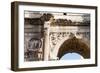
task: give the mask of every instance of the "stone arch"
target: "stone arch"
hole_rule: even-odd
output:
[[[52,51],[51,55],[55,58],[56,57],[57,59],[57,55],[59,51],[59,49],[62,44],[62,42],[63,44],[65,40],[69,39],[69,36],[65,36],[67,37],[63,37],[63,39],[58,41],[59,43],[56,44],[53,51]]]
[[[90,47],[83,41],[82,40],[75,37],[71,38],[70,38],[64,41],[62,45],[60,45],[57,55],[58,58],[60,59],[63,55],[67,53],[71,53],[74,52],[79,54],[85,59],[90,58]]]

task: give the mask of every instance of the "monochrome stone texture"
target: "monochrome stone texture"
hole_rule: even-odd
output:
[[[57,60],[61,60],[62,56],[68,53],[76,53],[82,56],[83,58],[81,59],[86,59],[90,58],[90,25],[90,14],[80,13],[71,13],[63,12],[65,13],[51,12],[44,12],[28,11],[24,11],[24,61],[46,61]]]

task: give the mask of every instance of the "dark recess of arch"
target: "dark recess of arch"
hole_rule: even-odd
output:
[[[75,37],[71,38],[67,40],[60,46],[57,57],[59,57],[59,60],[64,54],[69,53],[73,53],[74,52],[79,54],[85,59],[90,58],[90,49],[87,45],[87,44],[82,41],[82,40]]]

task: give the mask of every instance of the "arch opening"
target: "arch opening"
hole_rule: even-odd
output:
[[[57,57],[60,59],[66,54],[69,53],[76,53],[80,55],[85,59],[91,58],[90,57],[90,49],[88,45],[80,39],[79,39],[75,37],[68,39],[64,41],[64,42],[60,47],[58,51]]]
[[[60,60],[80,60],[84,58],[79,54],[77,53],[66,53],[68,54],[64,54],[61,58]]]

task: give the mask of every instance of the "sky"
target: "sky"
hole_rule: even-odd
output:
[[[68,53],[63,56],[62,57],[60,60],[78,60],[82,59],[82,56],[76,53]]]

